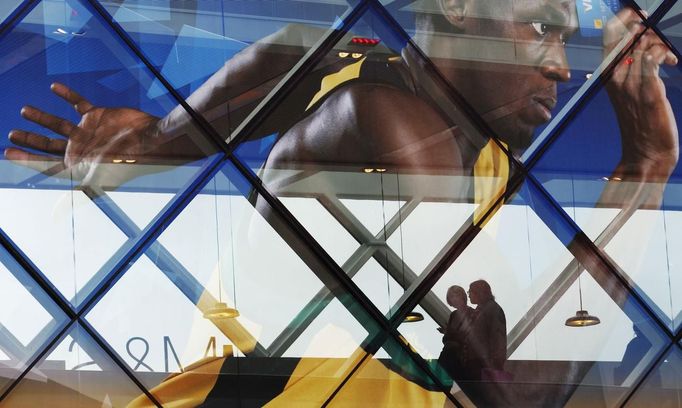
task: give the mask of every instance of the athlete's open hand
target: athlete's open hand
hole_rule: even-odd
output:
[[[53,92],[71,105],[81,116],[81,121],[77,124],[27,105],[20,113],[25,118],[62,136],[65,138],[52,138],[35,133],[21,130],[12,130],[9,135],[10,141],[19,147],[10,147],[5,150],[6,158],[49,175],[62,174],[80,181],[85,185],[117,185],[131,178],[130,168],[136,165],[145,164],[150,158],[148,153],[153,150],[154,132],[158,118],[137,110],[126,108],[105,108],[95,106],[77,93],[62,84],[54,83],[51,88]],[[33,153],[20,147],[32,149],[40,153]]]

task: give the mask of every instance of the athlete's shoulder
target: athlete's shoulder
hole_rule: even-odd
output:
[[[292,157],[304,156],[317,160],[359,163],[368,162],[423,167],[426,161],[434,165],[458,166],[460,162],[452,126],[443,119],[439,112],[422,99],[407,90],[384,84],[355,83],[344,86],[337,90],[312,114],[292,128],[280,141]]]

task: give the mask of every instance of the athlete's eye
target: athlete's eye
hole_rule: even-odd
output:
[[[549,27],[547,24],[540,22],[530,22],[531,25],[538,35],[543,36],[545,36],[548,32]]]

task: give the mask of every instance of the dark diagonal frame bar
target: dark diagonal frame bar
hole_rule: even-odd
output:
[[[541,195],[545,202],[554,207],[556,215],[562,218],[577,233],[570,246],[576,250],[582,247],[586,252],[582,257],[594,262],[582,262],[586,264],[593,264],[585,269],[615,302],[619,306],[628,298],[633,299],[635,303],[641,310],[657,327],[660,333],[673,341],[673,335],[665,323],[661,321],[657,314],[631,285],[627,277],[613,261],[593,242],[583,233],[575,222],[562,210],[560,205],[553,198],[532,175],[528,175],[528,180]],[[638,377],[637,384],[644,380],[646,371]],[[620,220],[626,220],[630,217],[626,214]],[[617,223],[613,225],[616,230],[620,228]],[[646,364],[643,357],[639,364]],[[663,353],[659,351],[659,357],[653,360],[658,360]],[[638,204],[633,202],[632,207]],[[604,282],[605,278],[609,282]],[[574,254],[575,258],[579,256]]]
[[[22,2],[17,4],[17,6],[5,19],[0,25],[0,40],[6,35],[30,13],[41,0],[25,0]]]
[[[384,242],[381,247],[381,253],[375,251],[374,256],[375,260],[389,273],[394,280],[405,289],[409,288],[418,278],[418,274],[408,267],[400,257]],[[337,198],[323,198],[319,200],[334,216],[355,239],[362,243],[366,243],[376,238],[362,224]],[[425,297],[421,299],[420,303],[427,313],[440,325],[445,326],[450,312],[448,308],[439,300],[433,292],[429,292]],[[383,230],[378,236],[378,240],[382,240],[391,235],[387,229],[385,238]],[[398,222],[404,222],[406,217],[402,217],[400,212],[393,217],[398,217]]]
[[[370,324],[368,333],[377,331],[393,337],[407,354],[420,367],[426,367],[426,364],[420,356],[410,349],[408,345],[401,341],[397,331],[392,329],[389,322],[364,293],[357,286],[343,270],[320,245],[281,202],[278,198],[268,191],[259,178],[235,156],[231,156],[230,161],[243,177],[247,179],[253,187],[258,196],[263,199],[270,209],[273,210],[273,214],[261,214],[268,220],[270,224],[317,276],[336,296],[347,309],[353,314],[357,311],[362,311],[376,325],[378,330],[374,330]],[[446,393],[446,388],[430,370],[425,370],[426,375]],[[365,327],[370,323],[356,318]],[[351,295],[352,299],[346,299],[345,294]],[[256,206],[260,211],[262,206]],[[448,393],[448,398],[452,398]]]
[[[333,295],[328,288],[323,287],[303,308],[282,332],[275,339],[268,348],[268,354],[272,357],[280,357],[296,340],[333,299]],[[357,241],[362,245],[342,264],[342,269],[352,278],[372,256],[376,254],[379,247],[369,244],[370,239],[363,241]],[[400,209],[386,224],[386,233],[389,235],[400,227],[400,219],[402,214],[403,219],[415,209],[421,200],[413,198],[405,203]],[[383,231],[373,237],[374,241],[383,240]]]
[[[607,75],[613,68],[622,55],[611,61],[611,63],[604,72],[603,75]],[[585,101],[590,98],[584,94],[579,97],[580,101]],[[580,110],[580,106],[570,106],[573,112]],[[658,12],[660,16],[664,12],[664,8],[659,8],[657,12]],[[655,21],[655,15],[649,22]],[[634,45],[637,39],[633,39],[632,45]],[[626,53],[628,51],[626,50],[620,54]],[[597,85],[594,89],[600,88]],[[641,17],[641,13],[638,9],[638,11]],[[639,7],[632,7],[636,9]],[[557,129],[557,133],[558,131],[561,129]]]
[[[430,291],[432,287],[451,265],[473,240],[481,230],[474,222],[472,214],[425,269],[413,285],[406,290],[403,295],[395,304],[390,313],[391,334],[401,336],[397,330],[406,315],[414,309],[420,301]],[[500,205],[511,195],[510,191],[516,191],[523,181],[524,175],[518,172],[509,183],[509,190],[502,196],[497,199],[481,217],[481,223],[485,223],[495,212],[495,208]],[[371,335],[363,342],[363,346],[369,354],[374,354],[385,344],[390,332],[380,332],[375,335]],[[418,357],[418,365],[428,372],[430,376],[436,377],[431,369],[419,355],[415,353]],[[336,395],[359,367],[359,365],[350,371],[333,395]],[[462,406],[446,388],[445,392],[446,397],[453,401],[459,406]],[[435,383],[440,384],[439,380]]]
[[[5,390],[0,396],[0,403],[6,398],[9,393],[11,393],[22,380],[33,368],[36,364],[48,355],[59,343],[63,336],[67,334],[68,330],[76,320],[71,320],[60,330],[32,357],[32,361],[28,364],[26,368]],[[147,391],[143,388],[139,388],[144,392]]]
[[[68,320],[62,329],[58,331],[55,335],[34,353],[28,361],[25,369],[0,396],[0,401],[4,400],[31,370],[57,345],[59,341],[66,333],[69,327],[78,321],[83,326],[86,331],[110,357],[117,366],[123,370],[148,398],[158,406],[158,402],[156,400],[133,374],[126,364],[107,345],[102,343],[97,340],[97,335],[85,322],[81,320],[79,315],[70,304],[28,258],[11,240],[1,229],[0,232],[0,243],[9,253],[12,257],[65,314]]]
[[[548,312],[570,287],[575,281],[585,268],[581,264],[577,258],[573,258],[559,274],[527,312],[508,334],[508,357],[520,346],[523,341],[534,329],[536,324],[545,317]],[[642,197],[640,200],[630,207],[622,209],[605,228],[594,241],[594,245],[601,249],[605,248],[641,204]],[[664,313],[657,309],[652,311],[659,316]],[[645,302],[654,308],[656,303]],[[621,274],[625,275],[622,271]]]
[[[163,223],[157,226],[155,225],[148,227],[147,231],[156,231],[157,233],[143,234],[148,236],[137,241],[143,245],[134,245],[134,249],[130,252],[131,256],[127,256],[118,264],[122,264],[120,268],[113,268],[117,272],[112,273],[111,278],[106,281],[96,293],[95,293],[87,300],[79,311],[79,315],[88,311],[96,301],[99,298],[105,293],[107,288],[110,287],[126,268],[125,261],[129,261],[140,255],[140,249],[148,245],[162,227]],[[283,212],[290,217],[290,222],[292,219],[295,225],[296,221],[283,207],[279,201],[270,195],[259,185],[259,181],[255,176],[250,173],[249,169],[241,167],[238,160],[232,159],[233,163],[254,186],[261,196],[265,198],[274,209],[280,210],[276,212]],[[166,222],[170,222],[174,216],[176,216],[178,211],[173,211],[173,208],[185,207],[181,204],[187,205],[185,201],[184,203],[173,203],[181,205],[167,206],[168,210],[164,213],[165,217],[160,217]],[[357,288],[353,288],[354,286],[351,281],[350,288],[350,292],[355,298],[363,296]],[[210,166],[213,172],[217,171],[217,166],[223,162],[224,156],[218,159],[213,161],[214,164]],[[103,10],[98,8],[98,4],[91,2],[91,6],[104,16]],[[297,226],[299,231],[303,231],[304,240],[313,241],[311,237],[305,237],[306,232],[299,226]],[[328,257],[324,251],[315,251],[320,258]],[[364,301],[361,303],[367,303],[362,307],[366,310],[371,310],[372,305]],[[213,133],[209,127],[201,126],[202,130],[206,133]],[[186,193],[192,190],[196,194],[199,188],[185,189]],[[112,28],[116,31],[121,28],[112,24]],[[382,316],[379,315],[378,323],[382,324]],[[212,172],[207,171],[202,174],[210,176]],[[186,197],[192,196],[192,193],[183,195]],[[208,177],[200,177],[205,182]],[[196,183],[195,187],[200,186],[200,183]],[[199,124],[203,125],[202,121],[198,120]],[[125,37],[119,33],[115,33],[120,36]],[[98,336],[93,336],[96,340]],[[225,147],[221,144],[221,148]]]
[[[622,407],[626,407],[628,403],[634,396],[640,388],[641,388],[648,378],[659,366],[665,359],[670,351],[677,346],[682,348],[679,344],[671,343],[664,348],[660,354],[651,365],[647,368],[633,387],[631,387],[629,391],[625,397],[624,397],[620,406]]]
[[[497,134],[460,93],[446,78],[438,68],[429,58],[420,47],[417,46],[409,35],[405,30],[386,9],[379,0],[366,0],[371,4],[377,15],[381,17],[389,30],[396,34],[405,42],[406,46],[415,51],[416,57],[423,65],[428,75],[438,86],[446,91],[446,95],[454,105],[460,109],[466,119],[473,127],[477,133],[489,138],[516,164],[517,161],[505,145],[499,141],[502,139]]]
[[[218,302],[190,272],[157,240],[149,246],[146,253],[148,257],[164,274],[195,306],[199,306],[200,298],[208,299],[209,303],[214,304]],[[131,240],[142,232],[125,213],[103,190],[87,186],[83,191],[116,226]],[[226,332],[219,328],[244,355],[265,356],[266,352],[263,346],[240,324],[235,319],[230,323],[236,327],[232,328],[238,332],[236,338],[234,332]],[[237,340],[242,336],[248,336],[249,348],[245,349],[240,346],[245,340]]]

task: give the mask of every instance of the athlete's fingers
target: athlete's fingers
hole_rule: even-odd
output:
[[[42,126],[59,134],[68,138],[75,136],[79,134],[79,128],[74,124],[67,120],[51,114],[42,111],[32,106],[25,106],[21,111],[21,115],[26,119]]]
[[[56,82],[51,85],[51,90],[57,95],[72,105],[79,114],[83,115],[95,107],[86,99],[82,96],[65,85]]]
[[[51,138],[31,132],[20,130],[12,130],[8,136],[10,141],[16,145],[56,155],[64,155],[67,145],[67,140]]]
[[[7,148],[4,152],[5,157],[9,160],[15,163],[35,170],[49,176],[56,174],[64,170],[65,166],[61,158],[54,157],[36,154],[28,152],[22,149],[14,148]]]

